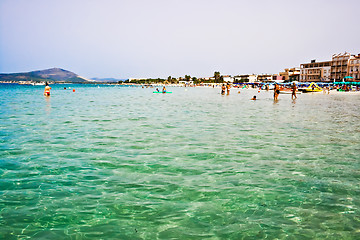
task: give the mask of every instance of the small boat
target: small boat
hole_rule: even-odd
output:
[[[290,90],[280,90],[280,94],[292,94],[292,91]],[[297,91],[296,90],[296,94],[300,94],[303,92]]]

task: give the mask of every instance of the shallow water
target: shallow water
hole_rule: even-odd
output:
[[[169,88],[173,94],[152,94],[153,89],[111,86],[66,85],[77,90],[64,90],[62,85],[54,85],[50,98],[42,96],[43,86],[18,86],[0,85],[0,239],[272,239],[360,239],[360,143],[360,95],[338,94],[302,94],[293,102],[290,95],[280,95],[278,103],[273,103],[271,92],[259,92],[252,90],[241,90],[240,95],[234,88],[229,96],[220,96],[220,89],[202,88]],[[258,101],[248,100],[256,94]]]

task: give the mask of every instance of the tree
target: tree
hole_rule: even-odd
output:
[[[193,77],[192,80],[194,84],[199,84],[200,83],[200,79],[198,79],[195,77]]]
[[[190,75],[185,75],[185,79],[186,81],[190,81],[191,77]]]
[[[215,83],[220,83],[221,81],[221,77],[220,72],[216,72],[218,71],[214,72]]]

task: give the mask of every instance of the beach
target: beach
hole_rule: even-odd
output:
[[[131,87],[115,85],[52,85],[51,97],[43,97],[44,86],[0,86],[0,239],[261,239],[360,239],[360,164],[360,114],[359,110],[360,94],[336,92],[299,94],[297,100],[291,100],[291,94],[280,94],[279,101],[273,102],[273,90],[260,92],[256,89],[231,89],[230,95],[221,95],[219,88],[198,87],[192,88],[168,87],[169,94],[153,94],[154,88]],[[250,100],[256,94],[257,101]]]

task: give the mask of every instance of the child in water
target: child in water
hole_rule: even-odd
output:
[[[256,96],[252,96],[254,97],[250,100],[256,100]]]
[[[44,95],[46,96],[50,96],[50,91],[51,87],[49,86],[47,82],[46,81],[45,86]]]

